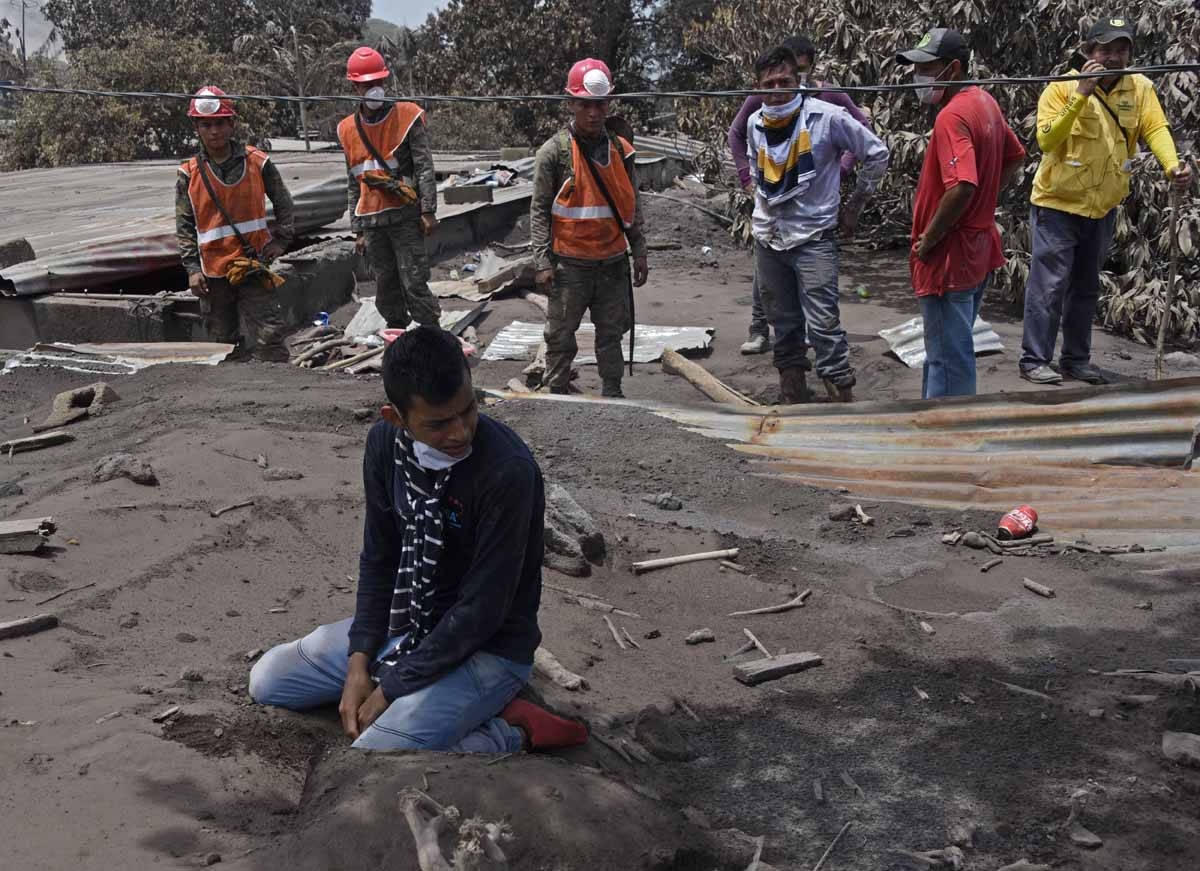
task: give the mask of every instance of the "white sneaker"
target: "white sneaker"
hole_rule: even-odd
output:
[[[765,353],[769,348],[769,341],[767,337],[762,335],[753,335],[739,347],[742,355],[753,355]]]

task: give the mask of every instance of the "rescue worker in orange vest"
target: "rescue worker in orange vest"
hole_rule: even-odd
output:
[[[412,102],[386,102],[383,84],[390,74],[382,55],[368,46],[355,49],[347,64],[347,77],[363,101],[355,113],[339,122],[338,136],[347,160],[351,228],[357,235],[358,252],[365,255],[376,277],[376,307],[390,328],[406,328],[413,321],[423,325],[438,326],[441,308],[428,287],[430,271],[423,237],[431,236],[438,228],[436,183],[431,147],[424,121],[424,111]]]
[[[569,392],[572,364],[578,350],[575,334],[588,310],[595,328],[595,350],[604,397],[622,397],[622,335],[632,327],[629,253],[633,258],[632,286],[645,285],[648,268],[631,142],[605,130],[612,84],[610,70],[601,60],[585,59],[572,66],[566,89],[574,121],[541,146],[536,155],[531,210],[531,240],[535,263],[535,283],[549,300],[544,336],[547,348],[545,382],[553,393]]]
[[[176,188],[176,234],[182,262],[188,273],[189,289],[200,298],[209,340],[239,344],[234,357],[286,362],[290,358],[283,341],[286,325],[275,289],[281,281],[265,265],[284,253],[294,238],[293,202],[287,188],[267,153],[235,140],[236,110],[219,87],[207,86],[199,90],[189,104],[188,116],[193,119],[201,146],[198,155],[179,166]],[[274,221],[269,225],[265,198],[274,205]]]

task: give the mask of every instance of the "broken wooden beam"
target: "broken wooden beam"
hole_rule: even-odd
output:
[[[641,574],[658,569],[700,561],[728,559],[737,557],[740,552],[738,548],[676,556],[632,563],[632,569],[635,574]]]
[[[8,455],[41,449],[73,441],[75,437],[64,430],[55,430],[28,437],[15,439],[0,443],[0,454]]]
[[[675,350],[667,349],[663,353],[661,359],[662,368],[664,372],[682,377],[707,397],[719,403],[739,405],[760,405],[755,401],[735,390],[722,382],[697,363],[684,357]]]
[[[50,614],[42,614],[0,623],[0,640],[25,636],[47,630],[58,626],[59,622],[57,616]]]
[[[778,605],[744,611],[734,612],[728,615],[729,617],[744,616],[749,616],[781,613],[804,607],[806,599],[811,595],[812,589],[807,589],[795,597],[787,602]]]
[[[316,357],[325,352],[341,347],[354,344],[354,340],[343,337],[339,337],[319,342],[291,360],[291,365],[295,366],[299,366],[303,363]]]
[[[0,554],[33,553],[39,550],[57,529],[51,517],[42,517],[0,522]]]
[[[335,371],[347,368],[382,355],[386,349],[386,345],[377,348],[373,348],[348,358],[324,365],[321,369],[327,371]]]
[[[1027,589],[1035,593],[1040,596],[1047,598],[1054,598],[1056,594],[1053,589],[1027,578],[1023,578],[1023,586]]]
[[[781,654],[769,659],[762,659],[734,666],[735,678],[741,683],[751,686],[776,679],[823,664],[823,658],[818,654],[811,652]]]

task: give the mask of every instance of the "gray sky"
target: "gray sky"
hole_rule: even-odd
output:
[[[373,0],[372,16],[399,24],[415,27],[423,24],[428,14],[445,5],[445,0]]]

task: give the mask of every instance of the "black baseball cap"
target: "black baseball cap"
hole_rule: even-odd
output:
[[[1103,17],[1096,21],[1087,34],[1086,41],[1106,44],[1122,38],[1127,39],[1133,44],[1135,37],[1135,29],[1132,21],[1119,15]]]
[[[897,62],[901,64],[912,64],[925,63],[937,60],[951,60],[969,57],[970,51],[964,38],[958,30],[947,28],[934,28],[926,33],[913,49],[897,53]]]

